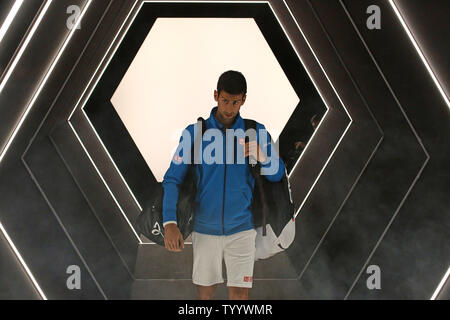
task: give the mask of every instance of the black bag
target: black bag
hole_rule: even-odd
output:
[[[255,243],[256,249],[255,260],[264,259],[269,257],[288,248],[295,238],[295,207],[293,202],[286,168],[282,179],[278,182],[271,182],[264,178],[260,173],[261,167],[259,163],[253,164],[249,160],[250,169],[252,174],[255,179],[255,184],[253,192],[252,207],[253,222],[257,232]],[[250,128],[256,130],[256,123],[254,120],[244,119],[246,130]],[[252,140],[256,139],[255,136]]]
[[[164,241],[164,233],[162,209],[164,190],[162,183],[158,182],[154,192],[147,202],[144,205],[143,209],[136,222],[136,230],[139,235],[142,234],[150,240],[160,245],[165,246]],[[177,225],[185,240],[193,231],[193,221],[195,210],[195,198],[197,191],[197,187],[195,175],[195,166],[192,162],[180,187],[177,205]],[[198,121],[202,121],[202,135],[195,139],[201,138],[206,130],[205,120],[199,116]],[[191,153],[191,160],[194,160],[194,151],[192,148]]]

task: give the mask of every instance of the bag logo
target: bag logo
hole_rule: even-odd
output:
[[[155,223],[152,230],[152,234],[156,236],[161,235],[164,239],[164,236],[162,232],[161,233],[161,229],[160,226],[158,222],[155,222]]]

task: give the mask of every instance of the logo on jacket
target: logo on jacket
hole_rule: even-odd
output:
[[[252,282],[253,281],[253,277],[251,276],[244,276],[244,280],[242,281],[247,282]]]
[[[174,156],[174,161],[178,162],[179,163],[183,162],[182,161],[182,157],[181,157],[177,155]]]

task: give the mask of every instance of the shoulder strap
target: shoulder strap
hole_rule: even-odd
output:
[[[244,131],[250,128],[254,129],[256,132],[256,121],[251,119],[244,119],[245,126],[245,130]]]
[[[203,136],[206,130],[206,121],[203,117],[199,117],[197,120],[197,121],[201,121],[202,123],[202,136]]]
[[[202,130],[202,132],[200,136],[198,133],[198,135],[194,137],[194,145],[197,144],[199,152],[201,153],[200,146],[202,138],[206,130],[206,120],[201,117],[199,117],[198,116],[196,125],[201,124]],[[195,148],[192,148],[191,151],[191,164],[194,164],[198,161],[194,161],[199,155],[194,154],[194,152]],[[194,131],[195,133],[195,128]]]
[[[266,212],[268,209],[267,203],[265,197],[265,192],[264,192],[262,179],[260,173],[260,164],[252,165],[249,161],[249,165],[251,173],[255,179],[256,185],[258,189],[260,200],[262,204],[262,236],[266,236],[267,231],[266,230]],[[251,119],[244,119],[245,126],[245,130],[250,129],[254,129],[257,135],[256,128],[256,121]]]
[[[256,121],[251,119],[243,119],[244,121],[245,127],[244,131],[248,130],[249,129],[253,129],[256,134],[257,134],[256,127]],[[252,165],[249,161],[249,165],[251,169],[252,174],[255,176],[256,173],[258,168],[259,167],[259,163],[253,164]],[[254,138],[256,141],[256,136]],[[247,143],[247,140],[246,141]]]

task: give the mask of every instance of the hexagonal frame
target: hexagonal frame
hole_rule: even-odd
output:
[[[125,23],[122,26],[120,33],[123,33],[120,39],[117,44],[117,36],[107,53],[102,60],[104,60],[110,51],[115,42],[116,45],[99,75],[92,86],[92,84],[98,70],[97,69],[88,86],[69,117],[68,121],[72,129],[92,163],[122,213],[126,219],[130,227],[134,229],[128,218],[105,179],[96,165],[90,154],[82,142],[73,124],[70,120],[76,111],[82,99],[84,101],[80,108],[85,118],[88,122],[100,142],[113,165],[140,210],[142,210],[142,207],[123,176],[106,147],[84,109],[85,106],[88,102],[90,97],[116,53],[134,21],[140,12],[144,4],[158,2],[156,1],[143,1],[136,11],[136,2],[126,21],[129,21],[131,13],[135,10],[132,18],[124,32],[123,31]],[[350,120],[347,126],[338,141],[335,147],[331,152],[326,161],[319,174],[313,182],[308,192],[296,212],[296,216],[301,209],[335,151],[345,135],[352,122],[351,118],[346,109],[343,103],[316,56],[303,32],[301,30],[300,26],[296,23],[304,38],[320,67],[337,96]],[[298,58],[308,75],[315,88],[325,105],[327,109],[317,129],[309,141],[311,141],[314,136],[319,130],[330,109],[317,86],[312,77],[294,46],[286,31],[278,18],[276,13],[269,1],[241,1],[237,3],[233,2],[233,4],[252,3],[263,3],[268,5],[273,15],[277,20]],[[289,176],[291,176],[308,148],[305,149],[297,161]],[[202,1],[201,4],[210,4],[217,5],[219,1]],[[91,88],[87,96],[84,95],[90,86]],[[136,232],[135,233],[140,243],[142,243]],[[289,11],[294,21],[293,14]],[[160,2],[164,4],[169,4],[166,2]]]

